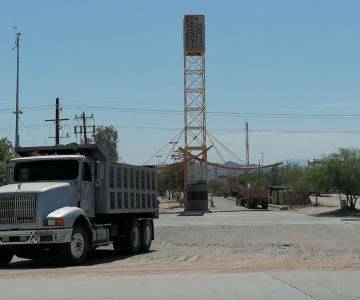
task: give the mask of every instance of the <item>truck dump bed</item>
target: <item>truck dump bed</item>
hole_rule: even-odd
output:
[[[106,213],[118,213],[141,212],[154,212],[158,211],[158,206],[156,186],[156,169],[153,168],[136,166],[119,163],[111,163],[109,169],[108,192],[108,201],[106,209]]]
[[[100,145],[94,144],[78,145],[73,144],[69,145],[48,146],[36,147],[30,147],[16,148],[17,156],[24,157],[41,155],[66,154],[79,154],[83,155],[92,161],[99,161],[102,163],[101,186],[95,186],[95,192],[96,214],[110,214],[133,213],[157,213],[158,211],[156,172],[155,168],[143,166],[137,166],[115,162],[111,162],[107,150]]]

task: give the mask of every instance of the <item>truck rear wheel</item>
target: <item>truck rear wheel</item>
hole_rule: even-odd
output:
[[[141,232],[139,224],[137,220],[133,220],[129,225],[126,237],[124,238],[119,238],[117,239],[113,242],[113,246],[116,253],[121,254],[136,254],[140,251],[141,243]]]
[[[1,246],[0,249],[0,267],[3,267],[9,264],[11,261],[14,255],[14,253],[12,249],[8,247]]]
[[[86,260],[89,248],[89,244],[87,231],[81,226],[75,226],[73,230],[70,243],[61,244],[59,253],[64,260],[66,264],[76,265],[80,265]]]
[[[251,200],[249,200],[248,205],[248,209],[253,209],[257,208],[256,202]]]
[[[268,202],[264,202],[266,201],[262,202],[261,207],[262,205],[262,209],[268,209]]]
[[[146,220],[142,222],[141,235],[141,251],[146,252],[148,252],[151,246],[152,240],[152,232],[153,230],[151,222],[147,220]]]

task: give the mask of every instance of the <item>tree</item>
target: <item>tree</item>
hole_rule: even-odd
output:
[[[118,156],[117,145],[119,140],[118,137],[118,133],[116,129],[111,125],[112,126],[101,126],[97,128],[95,133],[93,137],[95,142],[98,143],[103,144],[103,145],[109,152],[112,161],[117,161],[119,157]]]
[[[332,186],[331,187],[332,182],[331,177],[332,179],[332,175],[327,172],[324,164],[320,164],[313,167],[311,167],[307,168],[305,174],[305,181],[310,193],[315,193],[316,197],[315,204],[317,207],[318,203],[318,194],[319,196],[322,192],[326,192],[330,190],[331,190]]]
[[[167,191],[169,191],[169,198],[171,192],[175,192],[177,194],[176,198],[179,198],[183,190],[184,184],[183,172],[183,168],[181,164],[175,164],[177,165],[172,165],[166,168],[162,169],[159,170],[157,176],[157,186],[159,194],[163,196],[166,192]]]
[[[215,179],[211,179],[208,183],[208,187],[211,192],[211,207],[214,207],[213,197],[218,191],[218,190],[224,186],[224,184],[221,180],[214,178]]]
[[[11,158],[13,158],[14,152],[13,146],[12,145],[10,141],[6,138],[2,138],[1,140],[0,138],[0,185],[3,185],[6,181],[6,169],[9,163]]]
[[[331,186],[338,191],[340,197],[340,193],[345,194],[346,198],[346,204],[351,210],[355,209],[356,203],[360,195],[360,149],[348,149],[340,148],[338,153],[333,153],[327,156],[323,157],[321,164],[321,168],[323,168],[323,171],[326,176],[327,185]]]

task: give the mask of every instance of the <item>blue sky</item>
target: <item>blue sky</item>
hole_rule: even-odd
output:
[[[340,147],[360,147],[359,117],[350,115],[357,115],[360,108],[360,42],[359,1],[191,1],[4,1],[0,4],[0,136],[14,140],[14,115],[6,111],[15,107],[16,54],[11,48],[14,44],[14,23],[21,32],[21,61],[20,104],[24,112],[21,118],[21,145],[37,145],[54,143],[48,136],[53,134],[53,128],[42,120],[53,118],[55,98],[60,97],[63,108],[62,117],[69,117],[71,121],[64,123],[63,134],[70,133],[71,138],[62,142],[71,142],[75,140],[72,127],[76,122],[72,118],[83,111],[94,114],[96,125],[115,125],[119,132],[119,151],[123,161],[142,164],[171,139],[183,127],[183,114],[175,112],[166,114],[126,112],[112,109],[103,110],[88,108],[92,106],[124,108],[166,109],[177,112],[183,110],[183,83],[182,20],[184,14],[204,14],[206,18],[206,55],[207,123],[209,131],[245,160],[244,122],[246,117],[250,125],[250,160],[256,163],[263,151],[265,163],[295,158],[311,159],[335,151]],[[344,115],[344,117],[290,117],[286,114],[323,115]],[[240,112],[237,116],[214,115],[210,112]],[[209,155],[211,161],[221,161],[213,149]],[[225,160],[235,158],[222,151]],[[165,158],[170,150],[169,146],[161,154]],[[287,117],[270,116],[281,113]]]

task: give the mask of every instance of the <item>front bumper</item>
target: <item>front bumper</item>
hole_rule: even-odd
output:
[[[41,230],[43,229],[32,230],[0,231],[0,245],[18,245],[41,244],[67,243],[71,241],[72,228],[61,228],[59,229],[47,229]]]

